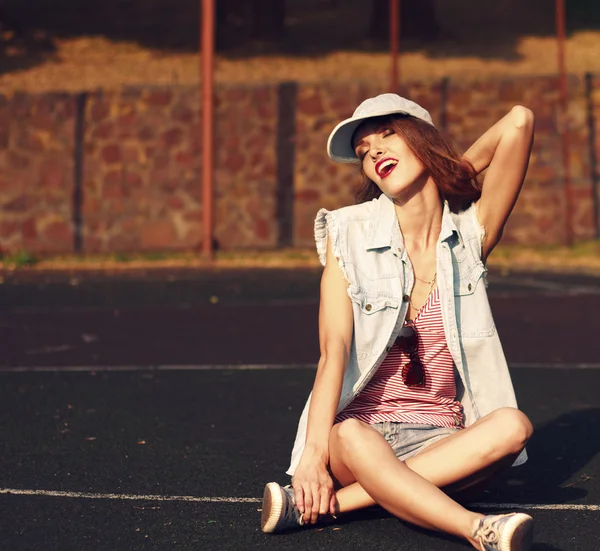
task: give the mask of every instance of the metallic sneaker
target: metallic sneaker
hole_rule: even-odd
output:
[[[296,505],[294,491],[290,486],[282,487],[274,482],[266,484],[263,497],[261,521],[261,530],[266,533],[280,532],[299,527],[304,525],[304,520]]]
[[[530,549],[533,537],[533,519],[528,515],[521,513],[512,513],[503,515],[488,515],[482,518],[477,529],[473,535],[474,539],[481,544],[481,551],[529,551]]]

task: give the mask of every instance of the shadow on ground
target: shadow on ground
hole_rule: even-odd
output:
[[[584,472],[585,468],[600,450],[600,440],[591,436],[600,433],[600,408],[578,410],[565,413],[548,423],[537,428],[528,446],[529,461],[523,466],[510,471],[507,478],[492,491],[494,501],[519,502],[528,502],[528,496],[535,495],[535,503],[570,503],[585,498],[588,494],[585,484],[593,478]]]

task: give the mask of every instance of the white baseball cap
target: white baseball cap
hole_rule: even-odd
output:
[[[412,101],[392,93],[385,93],[363,101],[356,109],[351,118],[345,120],[338,124],[330,134],[327,145],[327,153],[332,160],[342,163],[357,162],[357,157],[352,146],[352,136],[359,125],[366,119],[398,113],[412,116],[433,125],[432,119],[428,111]]]

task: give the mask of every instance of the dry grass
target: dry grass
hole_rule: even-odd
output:
[[[172,254],[149,253],[145,254],[89,256],[57,256],[40,259],[28,258],[28,263],[20,263],[17,258],[6,258],[0,265],[0,282],[3,273],[19,270],[30,272],[49,271],[95,271],[100,270],[112,272],[157,269],[165,270],[221,268],[316,268],[320,266],[316,252],[312,249],[284,249],[271,251],[234,251],[218,252],[213,260],[206,260],[199,254],[190,253]],[[600,275],[600,241],[594,240],[580,243],[570,248],[563,246],[533,247],[515,246],[498,246],[490,258],[488,264],[490,268],[506,272],[511,271],[571,273]]]
[[[114,41],[103,37],[52,38],[55,52],[40,63],[0,75],[0,93],[10,94],[16,90],[36,92],[56,90],[72,91],[101,89],[117,89],[126,85],[161,85],[184,84],[193,85],[199,82],[199,58],[197,53],[167,53],[146,48],[135,42]],[[218,83],[260,83],[293,80],[300,82],[311,82],[325,80],[378,80],[385,84],[388,78],[390,59],[387,53],[340,51],[313,57],[274,55],[249,57],[240,59],[218,56],[215,68],[215,78]],[[427,51],[413,51],[402,54],[400,62],[401,72],[405,80],[427,80],[447,76],[456,78],[477,79],[494,76],[554,74],[557,68],[556,43],[554,37],[524,36],[517,43],[513,54],[502,57],[463,55],[451,45],[437,44],[436,49],[444,55],[431,56]],[[600,31],[576,32],[567,43],[567,67],[571,73],[600,72]]]

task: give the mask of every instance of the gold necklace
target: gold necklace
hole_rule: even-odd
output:
[[[410,304],[416,312],[419,312],[420,310],[426,303],[431,293],[436,280],[437,274],[437,272],[435,272],[431,281],[428,282],[423,280],[419,278],[415,275],[414,277],[420,281],[429,284],[429,290],[427,294],[427,297],[424,303],[419,308],[413,303],[412,298],[412,292],[409,298],[409,302]]]
[[[416,279],[419,281],[427,284],[430,285],[434,282],[436,278],[437,272],[435,272],[432,279],[429,281],[424,280],[420,278],[414,274],[415,279]]]

